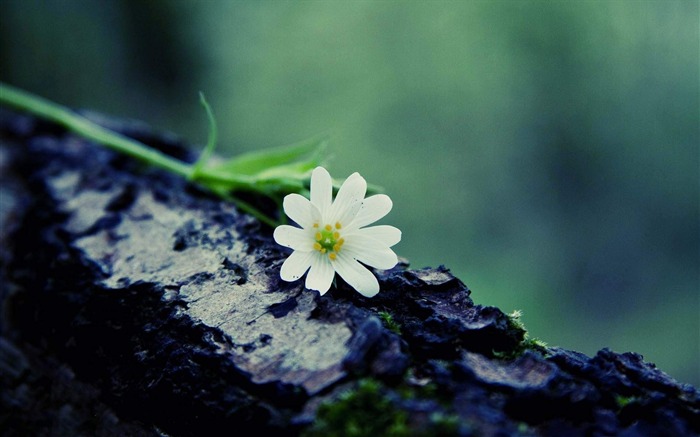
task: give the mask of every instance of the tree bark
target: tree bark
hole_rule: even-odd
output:
[[[375,298],[365,299],[340,280],[324,297],[303,288],[303,281],[289,283],[279,280],[279,268],[289,252],[272,241],[272,230],[246,214],[177,178],[118,155],[31,117],[2,111],[0,125],[0,245],[0,306],[2,313],[0,344],[0,427],[5,435],[162,435],[177,436],[274,434],[283,435],[687,435],[699,434],[700,395],[694,387],[678,383],[634,353],[617,354],[604,348],[594,357],[529,341],[519,323],[496,308],[475,305],[466,286],[444,267],[412,270],[404,260],[392,270],[376,271],[382,290]],[[155,133],[138,123],[96,118],[102,124],[180,158],[188,158],[187,146],[173,136]]]

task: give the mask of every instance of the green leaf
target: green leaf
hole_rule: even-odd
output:
[[[315,157],[320,155],[326,146],[327,140],[326,136],[322,136],[309,139],[295,144],[246,153],[240,155],[212,167],[212,169],[246,175],[256,175],[269,168],[291,163],[295,161],[302,160],[303,157],[311,154]],[[318,161],[316,157],[314,161]]]

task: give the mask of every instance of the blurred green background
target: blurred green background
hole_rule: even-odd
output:
[[[289,143],[323,132],[331,133],[331,173],[338,178],[357,170],[371,182],[384,186],[395,204],[386,221],[403,229],[403,240],[395,249],[416,267],[446,265],[472,289],[475,302],[520,311],[531,334],[552,344],[593,354],[602,347],[637,351],[680,381],[700,385],[700,316],[699,1],[476,1],[472,2],[406,1],[68,1],[3,0],[0,4],[0,79],[64,104],[142,120],[201,145],[206,137],[206,120],[196,95],[204,90],[221,124],[221,150],[230,153]]]

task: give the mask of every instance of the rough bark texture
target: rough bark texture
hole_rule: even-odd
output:
[[[181,436],[264,434],[267,430],[279,435],[691,435],[699,433],[700,396],[695,388],[680,384],[633,353],[617,354],[603,348],[594,358],[559,348],[544,348],[527,341],[519,324],[496,308],[475,305],[466,286],[445,268],[410,270],[405,262],[391,270],[377,272],[383,292],[367,300],[341,282],[325,296],[303,289],[303,284],[279,281],[279,267],[289,252],[273,243],[271,229],[179,179],[113,153],[30,117],[2,112],[0,142],[0,240],[2,329],[0,339],[0,427],[5,435],[158,435]],[[174,137],[153,133],[143,125],[101,119],[101,123],[175,156],[187,158],[186,148]]]

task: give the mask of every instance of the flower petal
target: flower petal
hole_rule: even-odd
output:
[[[398,262],[397,255],[390,249],[386,247],[370,249],[366,247],[363,247],[358,250],[352,247],[347,247],[347,244],[343,249],[343,251],[347,252],[347,255],[367,265],[383,270],[393,268]]]
[[[285,281],[291,282],[297,280],[302,277],[307,270],[311,265],[314,253],[315,252],[306,252],[294,251],[285,261],[282,266],[280,272],[280,277]]]
[[[382,194],[377,194],[364,199],[361,207],[351,225],[354,228],[359,228],[372,223],[380,219],[391,211],[393,204],[389,196]]]
[[[390,247],[400,242],[402,234],[398,228],[387,225],[380,225],[363,228],[354,233],[377,240]]]
[[[323,217],[331,224],[338,222],[348,225],[354,218],[362,206],[367,186],[365,179],[357,172],[349,176],[342,185],[339,190],[338,194],[331,207],[328,216]]]
[[[307,289],[319,291],[321,295],[325,294],[329,289],[335,274],[331,261],[325,256],[318,252],[312,252],[313,258],[310,271],[307,275],[305,285]]]
[[[375,276],[366,268],[350,257],[341,253],[334,262],[335,269],[340,276],[359,293],[366,297],[372,297],[379,292],[379,284]]]
[[[332,192],[333,186],[331,176],[325,168],[321,167],[316,167],[312,173],[311,179],[310,192],[311,202],[319,211],[321,215],[330,208],[332,201]]]
[[[313,250],[313,239],[308,230],[301,229],[290,225],[280,225],[275,230],[273,236],[276,242],[281,245],[295,250],[296,251],[307,252]]]
[[[310,228],[315,223],[320,222],[320,214],[318,210],[309,200],[297,193],[293,193],[286,196],[283,201],[283,207],[286,215],[302,227],[305,228]]]

